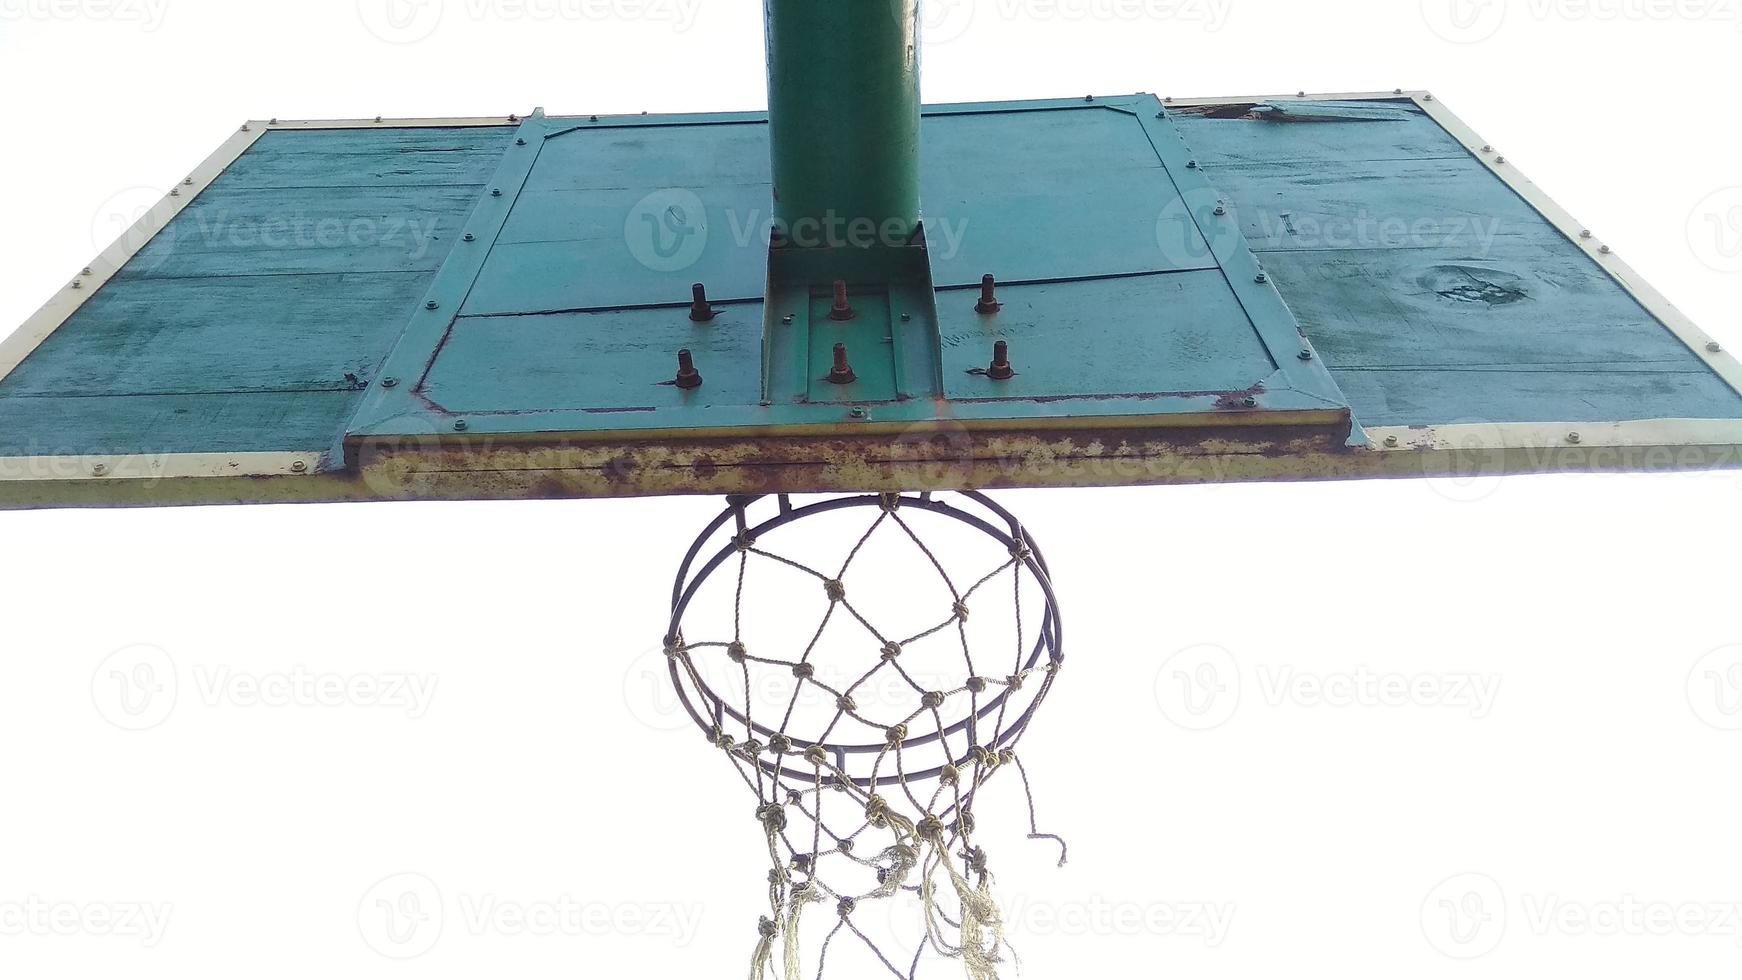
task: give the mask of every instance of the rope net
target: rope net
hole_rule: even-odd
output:
[[[1015,518],[979,494],[961,494],[977,511],[921,496],[884,495],[833,499],[798,509],[783,495],[777,516],[752,528],[747,511],[762,498],[740,498],[696,541],[679,574],[665,649],[682,704],[756,797],[755,823],[768,856],[768,914],[761,918],[750,971],[751,980],[870,975],[862,965],[849,969],[838,943],[851,942],[894,977],[916,980],[924,963],[957,960],[971,980],[1014,976],[986,850],[980,844],[974,806],[992,780],[1009,771],[1021,785],[1033,838],[1060,841],[1037,831],[1027,773],[1015,749],[1062,666],[1061,623],[1043,558]],[[956,534],[949,551],[990,551],[971,577],[956,579],[915,528],[920,516]],[[865,518],[869,526],[846,535],[844,556],[820,534],[800,534],[827,516]],[[911,559],[892,573],[877,563]],[[729,534],[706,562],[707,544]],[[872,589],[865,577],[897,579]],[[840,968],[829,974],[831,949]]]

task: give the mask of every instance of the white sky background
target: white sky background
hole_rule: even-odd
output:
[[[1050,844],[1024,842],[1015,810],[991,846],[1028,976],[1253,977],[1323,963],[1351,976],[1735,977],[1742,949],[1742,859],[1736,850],[1742,687],[1699,683],[1742,663],[1736,593],[1742,473],[1710,476],[1525,478],[1463,494],[1433,483],[1003,493],[1048,550],[1069,621],[1069,666],[1025,746],[1044,826],[1072,839],[1071,865],[1054,871]],[[641,671],[662,630],[671,571],[715,501],[661,501],[323,507],[0,515],[0,596],[0,974],[7,977],[556,976],[741,977],[765,892],[749,795],[694,732],[664,724]],[[957,0],[925,56],[925,99],[959,101],[1152,91],[1176,96],[1429,87],[1713,334],[1737,347],[1742,235],[1719,243],[1707,220],[1742,202],[1742,155],[1730,116],[1742,23],[1734,4],[1490,0],[1460,34],[1441,1],[1209,0],[1154,17],[1141,5]],[[450,0],[428,38],[394,44],[367,29],[381,13],[367,1],[0,0],[0,187],[7,189],[0,324],[18,325],[115,235],[106,223],[117,196],[173,185],[248,117],[424,116],[756,109],[765,105],[759,4],[702,0],[685,17],[530,17],[550,5]],[[266,708],[214,683],[297,672],[435,681],[426,712],[362,704]],[[180,692],[161,726],[131,733],[107,723],[91,690],[106,656],[141,643],[166,652]],[[1277,680],[1334,681],[1362,672],[1499,686],[1492,705],[1323,703]],[[369,915],[376,882],[409,871],[442,897],[422,957],[396,963]],[[1182,728],[1168,680],[1208,657],[1239,687],[1238,707],[1213,731]],[[563,898],[611,908],[619,926],[517,935],[504,915]],[[169,914],[160,936],[100,925],[142,903]],[[632,916],[676,908],[695,918],[678,936]],[[1490,918],[1454,921],[1439,903],[1474,893]],[[1225,935],[1200,929],[1206,907],[1231,916]]]

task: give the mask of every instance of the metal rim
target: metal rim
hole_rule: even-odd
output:
[[[755,538],[810,517],[856,508],[883,506],[887,495],[897,497],[900,506],[945,516],[980,531],[1009,550],[1022,546],[1028,554],[1021,562],[1041,589],[1045,607],[1040,629],[1023,670],[1034,670],[1045,656],[1050,666],[1063,663],[1062,619],[1044,555],[1014,515],[979,492],[959,491],[957,495],[987,510],[1005,525],[1006,530],[975,514],[935,499],[931,493],[908,495],[869,494],[830,499],[795,508],[786,494],[778,495],[780,509],[777,516],[751,527],[746,511],[766,496],[731,497],[728,508],[704,529],[687,552],[675,580],[666,643],[669,648],[681,634],[682,618],[702,585],[739,550],[729,541],[698,568],[696,564],[711,539],[730,523]],[[675,656],[667,662],[674,690],[696,726],[709,736],[729,719],[768,739],[784,734],[745,717],[703,681],[696,677],[694,699]],[[949,763],[958,766],[968,763],[976,747],[996,751],[1015,747],[1056,678],[1054,667],[1043,670],[1039,688],[1029,705],[989,744],[973,746]],[[969,729],[1006,706],[1015,692],[1008,689],[940,732],[916,736],[898,743],[903,750],[926,746]],[[845,745],[788,737],[797,755],[819,744],[835,758],[836,768],[845,771],[847,757],[892,752],[889,743]],[[850,780],[861,789],[868,789],[939,777],[946,767],[942,765],[919,772]],[[755,764],[768,774],[796,780],[814,780],[816,772],[792,769],[773,759],[757,759]],[[695,698],[703,700],[711,712],[700,711]],[[825,786],[839,781],[834,776],[826,776]]]

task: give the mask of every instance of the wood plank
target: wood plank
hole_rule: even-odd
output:
[[[1260,163],[1310,165],[1402,160],[1469,159],[1469,153],[1426,114],[1406,100],[1379,104],[1338,102],[1319,103],[1288,100],[1282,105],[1291,113],[1310,116],[1316,106],[1332,111],[1353,110],[1334,122],[1287,122],[1248,117],[1215,119],[1215,114],[1237,111],[1240,107],[1210,107],[1170,110],[1168,116],[1214,181],[1217,171],[1228,165]]]
[[[366,385],[430,280],[427,272],[347,275],[302,275],[198,279],[147,279],[114,283],[92,298],[64,328],[53,335],[0,386],[0,395],[121,395],[343,388]]]
[[[291,451],[325,452],[336,439],[341,425],[362,395],[351,391],[134,396],[88,398],[70,397],[0,397],[0,456],[68,456]]]
[[[516,126],[498,127],[430,128],[413,129],[274,131],[266,134],[223,175],[214,187],[227,190],[401,186],[476,185],[484,183],[494,171],[506,146],[513,140]]]

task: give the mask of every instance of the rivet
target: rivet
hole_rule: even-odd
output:
[[[399,384],[399,380],[395,377],[387,377],[381,380],[382,387],[390,389],[395,387]]]
[[[1257,398],[1253,396],[1246,396],[1242,401],[1243,406],[1249,408],[1255,408],[1258,404]]]
[[[453,422],[452,428],[456,431],[466,431],[469,426],[465,419],[461,419]]]
[[[902,313],[900,317],[902,322],[911,322],[913,318],[912,313]]]
[[[1612,253],[1612,248],[1607,245],[1602,245],[1599,250],[1601,254],[1607,255]]]
[[[437,301],[431,300],[426,303],[426,309],[433,311],[437,309],[439,305]]]
[[[247,124],[243,124],[241,127],[241,132],[247,132],[251,131],[251,127]]]
[[[1400,445],[1400,440],[1396,435],[1386,437],[1384,444],[1388,447],[1395,448]]]
[[[1187,164],[1187,169],[1192,170],[1196,170],[1200,168],[1197,160],[1190,160]]]
[[[996,280],[994,275],[987,274],[982,277],[981,284],[980,296],[976,306],[976,312],[982,314],[991,314],[999,312],[1002,308],[1002,304],[996,298]]]
[[[1398,89],[1394,89],[1394,95],[1403,95],[1405,91],[1401,88],[1396,88]]]
[[[305,473],[308,468],[307,462],[303,460],[297,460],[292,463],[291,468],[294,473]]]
[[[93,268],[87,267],[82,270],[81,274],[85,276],[89,276],[93,275]]]
[[[1088,103],[1094,101],[1094,96],[1090,95],[1086,95],[1084,98],[1084,102]]]
[[[715,318],[717,314],[707,299],[705,283],[695,283],[692,287],[692,302],[689,317],[692,322],[703,323],[709,322]]]
[[[1014,377],[1015,373],[1009,360],[1008,342],[1001,340],[995,343],[993,359],[987,373],[988,377],[996,381],[1007,381]]]
[[[1571,444],[1580,444],[1582,441],[1582,435],[1577,432],[1570,432],[1567,437],[1567,442]]]
[[[379,115],[373,118],[374,123],[379,124],[383,122],[383,117]]]
[[[595,115],[591,115],[589,121],[596,124],[599,120],[599,116]]]
[[[1580,239],[1588,240],[1594,237],[1593,234],[1590,230],[1582,230],[1580,233]]]
[[[1306,98],[1307,94],[1304,90],[1297,92],[1297,98]]]
[[[183,185],[187,186],[191,186],[194,184],[194,180],[192,177],[184,178]]]
[[[833,361],[831,371],[826,377],[827,382],[839,385],[845,385],[855,383],[857,378],[850,364],[846,344],[838,343],[833,346]]]
[[[520,122],[519,118],[517,114],[511,114],[507,117],[509,122]]]
[[[677,352],[679,368],[675,383],[676,387],[685,390],[699,388],[703,382],[702,376],[696,368],[694,362],[692,352],[687,349],[682,349]]]
[[[1496,165],[1505,165],[1507,162],[1507,158],[1503,155],[1497,157],[1495,161]]]
[[[108,468],[106,464],[98,463],[91,466],[91,473],[95,476],[100,477],[105,476],[108,472]]]
[[[1423,95],[1422,100],[1426,102],[1430,102],[1435,101],[1435,97],[1431,93]]]
[[[787,314],[782,317],[782,323],[786,325],[790,325],[794,323],[796,319],[795,314]]]
[[[277,117],[274,117],[269,120],[269,125],[277,125],[278,121]]]
[[[1711,353],[1720,353],[1724,350],[1722,346],[1718,341],[1713,341],[1706,344],[1706,349]]]
[[[1164,103],[1170,103],[1174,102],[1174,97],[1169,96],[1164,98]]]
[[[180,192],[179,188],[172,188],[169,192],[169,197],[180,197]]]
[[[525,146],[527,141],[523,138],[516,138],[516,146]]]
[[[1490,144],[1485,144],[1482,148],[1482,152],[1486,153],[1490,153],[1494,152],[1494,147]]]
[[[1224,216],[1228,213],[1226,206],[1222,204],[1218,204],[1214,210],[1214,215],[1219,216]]]
[[[1255,281],[1261,284],[1268,283],[1269,279],[1267,273],[1261,272],[1255,276]]]
[[[76,280],[71,283],[71,289],[78,290],[83,288],[81,281]]]
[[[500,188],[493,188],[491,192],[491,197],[502,197],[502,192]]]
[[[468,242],[472,242],[476,241],[474,233],[466,233],[463,237],[463,241]]]
[[[856,311],[850,306],[847,283],[843,280],[836,280],[833,285],[833,302],[829,318],[834,321],[841,322],[852,320],[857,316]]]
[[[1303,361],[1309,361],[1313,360],[1315,355],[1311,349],[1304,348],[1299,351],[1298,358]]]
[[[864,420],[869,417],[869,413],[867,409],[863,408],[854,408],[849,411],[849,417],[856,420]]]

